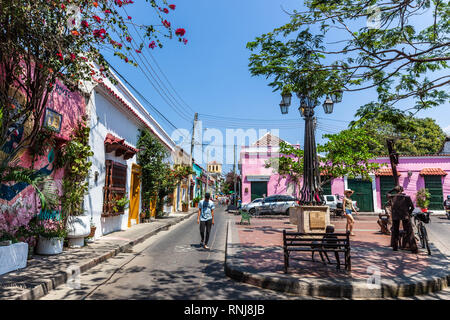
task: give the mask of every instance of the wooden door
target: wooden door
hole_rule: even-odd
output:
[[[358,179],[348,179],[348,188],[354,191],[354,193],[351,198],[353,201],[357,201],[357,205],[361,212],[374,212],[373,205],[373,199],[372,182]]]
[[[128,227],[131,227],[131,220],[135,219],[137,225],[139,222],[139,215],[140,193],[140,174],[141,176],[140,166],[133,164],[132,168],[130,194],[129,218],[128,223]]]
[[[425,182],[425,187],[431,195],[429,207],[429,209],[434,210],[443,210],[443,201],[444,203],[443,193],[442,176],[436,176],[426,175],[424,176]]]

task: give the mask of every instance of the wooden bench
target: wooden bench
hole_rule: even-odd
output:
[[[284,268],[284,272],[287,273],[289,265],[290,252],[311,252],[312,256],[312,261],[314,261],[314,253],[318,251],[324,263],[325,263],[323,256],[324,254],[331,265],[331,263],[327,253],[330,252],[335,254],[337,269],[340,269],[340,264],[339,253],[344,253],[344,266],[347,271],[351,271],[350,242],[350,233],[304,233],[288,232],[283,229]]]

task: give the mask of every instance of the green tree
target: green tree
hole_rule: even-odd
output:
[[[317,146],[318,152],[324,154],[319,159],[320,170],[323,174],[321,186],[335,178],[346,176],[354,177],[359,175],[364,179],[370,179],[369,175],[380,168],[380,164],[371,162],[376,156],[372,149],[374,146],[380,147],[379,142],[370,135],[365,129],[357,128],[340,131],[338,134],[327,134],[323,136],[329,140],[325,144]],[[294,180],[298,186],[303,175],[303,150],[284,142],[280,142],[280,151],[278,157],[269,159],[266,163],[267,168],[272,167],[275,172],[287,178]]]
[[[378,100],[365,106],[360,111],[379,109],[394,115],[405,112],[393,106],[398,102],[406,99],[415,111],[432,107],[447,102],[450,96],[446,88],[450,83],[450,76],[447,71],[450,58],[450,41],[448,36],[450,29],[450,2],[440,0],[392,1],[380,0],[304,0],[306,9],[302,12],[295,10],[289,14],[290,22],[258,37],[246,45],[253,52],[250,57],[249,69],[252,75],[272,78],[269,84],[275,91],[294,92],[316,99],[341,90],[345,92],[351,92],[372,89],[377,90]]]
[[[355,121],[355,127],[361,127],[368,131],[371,136],[377,140],[378,145],[372,145],[372,152],[378,155],[387,155],[386,138],[394,138],[396,142],[395,145],[396,151],[401,154],[419,155],[432,154],[438,153],[441,149],[445,140],[446,135],[434,119],[428,118],[408,118],[407,124],[400,127],[388,121],[382,117],[376,117],[367,121]]]
[[[167,161],[169,154],[168,150],[166,148],[149,130],[145,129],[146,130],[140,130],[140,134],[138,139],[137,148],[141,150],[138,152],[137,161],[142,170],[142,175],[141,179],[142,183],[143,207],[145,208],[149,208],[151,199],[156,196],[158,200],[158,207],[160,207],[160,191],[163,193],[167,191],[167,186],[169,183],[169,177],[170,167]]]

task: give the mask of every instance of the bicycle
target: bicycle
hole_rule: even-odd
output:
[[[431,256],[431,250],[429,244],[428,236],[425,224],[430,223],[430,212],[415,212],[417,213],[413,213],[414,223],[416,225],[417,229],[417,234],[419,238],[422,248],[426,248],[429,256],[430,254]]]

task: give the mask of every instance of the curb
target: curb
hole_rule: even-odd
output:
[[[331,280],[325,279],[302,279],[292,276],[266,272],[257,274],[245,271],[243,267],[234,262],[233,256],[236,250],[233,246],[232,239],[231,220],[227,226],[227,239],[225,251],[225,274],[232,279],[262,288],[305,297],[322,297],[335,298],[368,299],[393,298],[408,297],[432,293],[446,289],[450,283],[450,273],[442,271],[431,277],[424,277],[416,281],[404,281],[397,283],[392,280],[383,280],[379,285],[369,284],[363,280],[352,281],[335,279]]]
[[[136,245],[143,242],[149,238],[164,230],[168,230],[172,226],[181,222],[189,218],[197,212],[195,211],[186,213],[186,216],[178,217],[175,220],[171,221],[166,224],[161,226],[156,229],[137,238],[121,245],[98,257],[92,259],[81,265],[78,265],[81,274],[92,268],[122,252],[124,252]],[[66,283],[70,275],[68,272],[60,271],[48,279],[43,279],[41,283],[20,294],[8,298],[8,300],[35,300],[44,296],[57,287]]]

